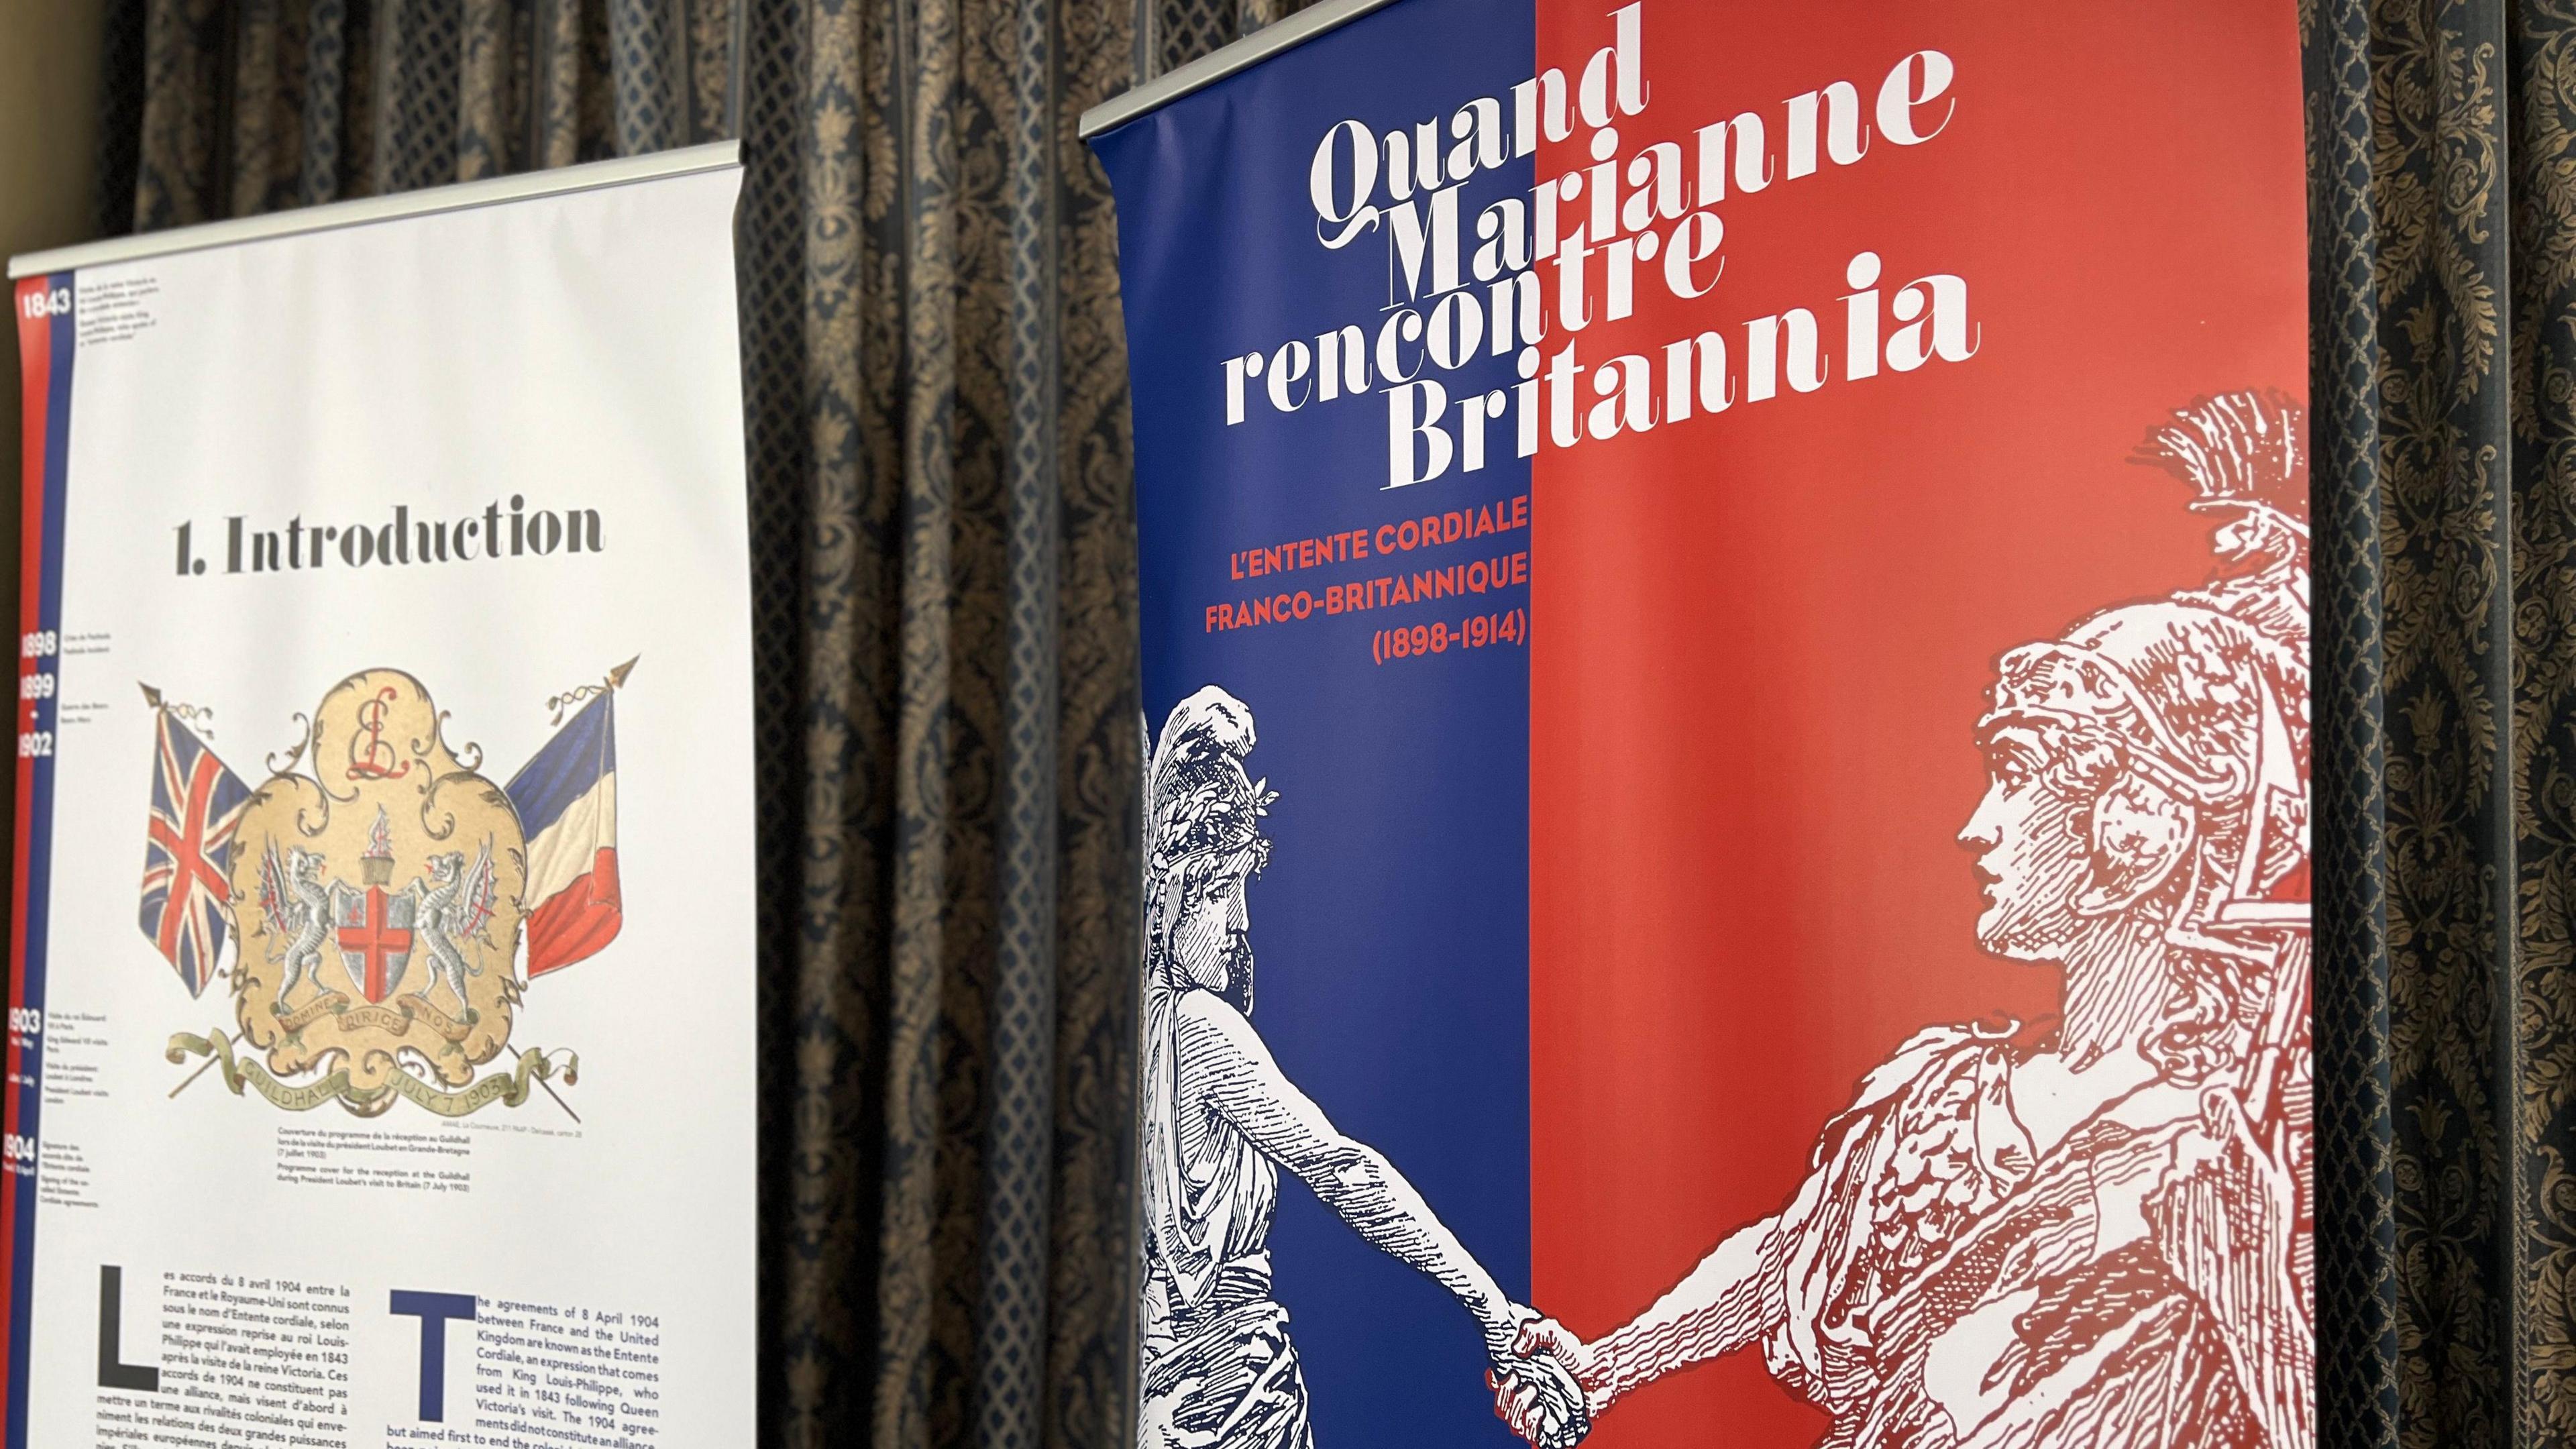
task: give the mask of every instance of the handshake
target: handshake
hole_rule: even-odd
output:
[[[1554,1320],[1515,1305],[1508,1341],[1488,1344],[1493,1361],[1486,1380],[1495,1395],[1494,1412],[1513,1431],[1538,1449],[1573,1449],[1588,1435],[1595,1410],[1607,1404],[1591,1380],[1597,1368],[1592,1349]]]

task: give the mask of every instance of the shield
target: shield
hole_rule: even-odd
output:
[[[343,966],[355,990],[370,1003],[380,1003],[399,986],[416,942],[416,899],[409,891],[393,895],[373,883],[362,892],[343,888],[336,896],[336,940]]]
[[[526,842],[508,795],[446,745],[442,714],[416,678],[382,667],[349,676],[324,696],[297,757],[312,772],[283,771],[264,779],[236,830],[230,884],[238,900],[276,899],[274,883],[263,887],[261,865],[299,851],[324,863],[305,884],[316,908],[311,916],[281,914],[299,901],[244,914],[235,988],[243,1029],[264,1051],[268,1076],[305,1087],[307,1075],[344,1070],[338,1100],[357,1115],[376,1116],[407,1096],[463,1092],[508,1044],[518,998],[514,959],[524,926]],[[467,905],[463,920],[476,923],[466,971],[435,974],[457,924],[431,906],[440,857],[465,852],[473,899],[451,890],[449,906]],[[433,980],[455,990],[426,1000],[417,989]],[[300,975],[289,984],[290,951],[301,947]],[[470,968],[477,949],[495,957],[485,971]]]

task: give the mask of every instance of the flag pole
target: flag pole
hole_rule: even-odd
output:
[[[545,1090],[577,1125],[582,1125],[582,1119],[555,1090],[545,1077],[536,1077],[537,1084]],[[514,1061],[524,1061],[524,1052],[514,1044],[504,1042],[514,1054]]]
[[[168,1099],[174,1099],[215,1064],[219,1057],[210,1054],[208,1059],[193,1073],[172,1090],[168,1095]],[[230,1035],[228,1045],[239,1046],[245,1033],[243,1029],[238,1029]]]
[[[582,686],[548,698],[546,705],[560,723],[564,710],[593,696],[614,693],[621,688],[640,660],[640,654],[609,670],[601,683]],[[537,1082],[577,1125],[583,1121],[545,1078],[539,1077]],[[516,1044],[505,1041],[504,1045],[512,1051],[515,1061],[524,1059],[524,1053]],[[530,982],[521,980],[520,987],[523,993]]]

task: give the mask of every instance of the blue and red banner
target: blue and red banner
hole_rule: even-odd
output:
[[[2314,1364],[2305,209],[2295,15],[2236,3],[1898,12],[1849,0],[1786,8],[1398,0],[1095,138],[1116,194],[1134,395],[1147,760],[1141,1097],[1143,1422],[1148,1445],[1460,1444],[2049,1445],[2312,1444]]]

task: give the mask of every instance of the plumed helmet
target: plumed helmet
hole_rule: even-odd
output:
[[[2024,645],[2003,656],[1984,729],[2015,721],[2066,727],[2116,743],[2128,769],[2185,806],[2193,836],[2192,850],[2162,857],[2152,876],[2122,881],[2086,906],[2106,912],[2164,890],[2182,869],[2191,872],[2166,925],[2188,935],[2304,924],[2308,916],[2311,720],[2308,612],[2310,579],[2304,410],[2281,393],[2238,392],[2201,400],[2151,435],[2136,459],[2163,467],[2194,486],[2193,508],[2226,515],[2214,538],[2219,567],[2207,585],[2158,600],[2118,606],[2086,619],[2060,638]]]

